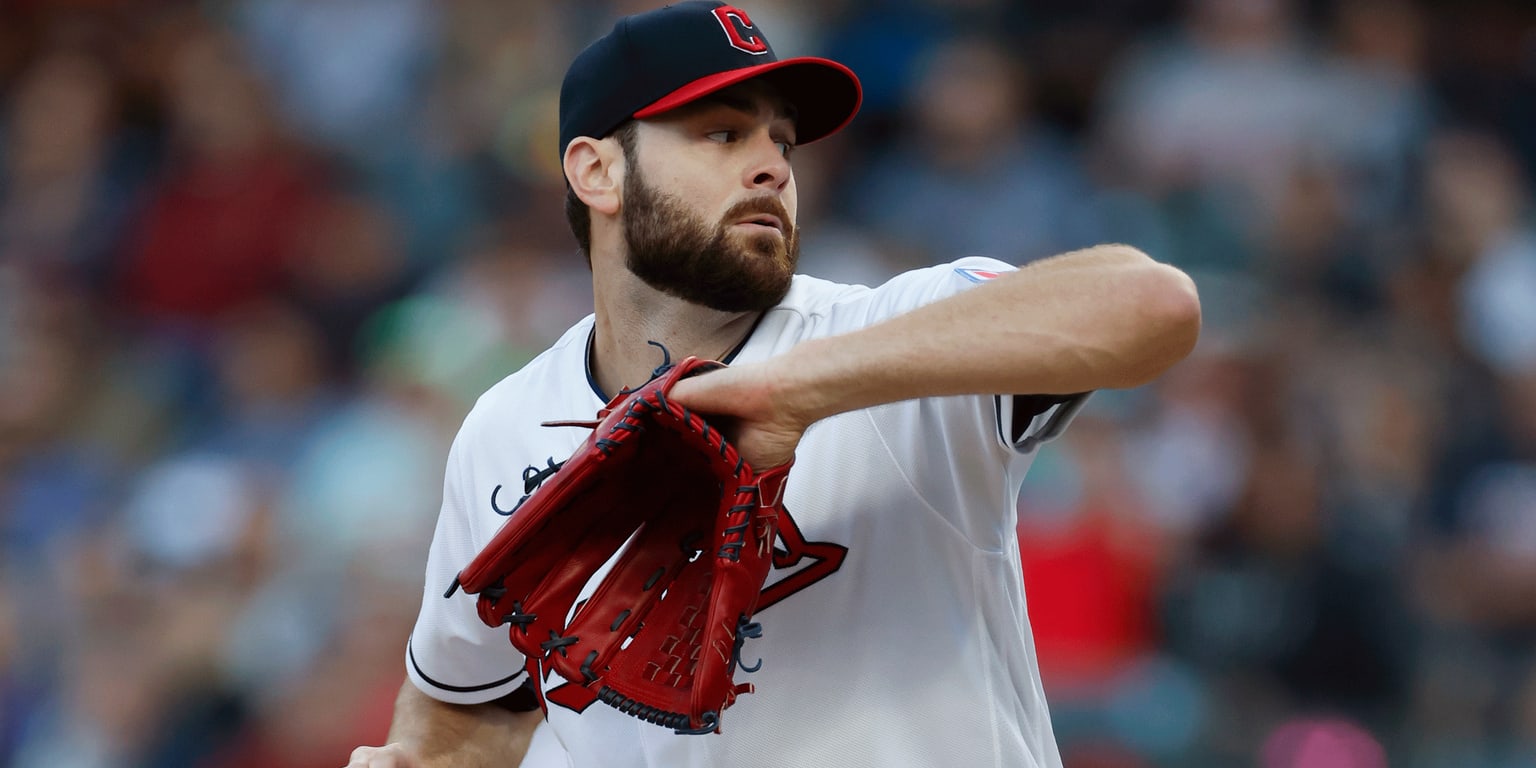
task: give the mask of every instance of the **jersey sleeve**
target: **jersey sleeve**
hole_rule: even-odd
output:
[[[834,332],[849,331],[885,320],[975,287],[1017,269],[1003,261],[984,257],[969,257],[952,262],[902,273],[881,286],[834,310]],[[1062,433],[1085,404],[1090,393],[1002,393],[989,399],[996,429],[990,431],[1000,447],[1017,455],[1027,455]]]
[[[469,464],[474,438],[473,425],[467,421],[450,450],[445,477],[442,507],[427,560],[421,609],[407,645],[406,664],[408,677],[424,694],[448,703],[471,704],[497,700],[517,690],[524,681],[524,658],[508,640],[505,628],[489,628],[477,617],[475,597],[458,590],[445,599],[444,594],[461,569],[476,556],[466,497],[471,473]]]
[[[1017,493],[1039,447],[1062,433],[1087,400],[1088,393],[1025,393],[980,394],[923,398],[884,404],[866,412],[884,450],[925,505],[974,546],[989,551],[1005,548],[1013,536]],[[1017,268],[993,259],[975,257],[905,272],[872,289],[835,295],[823,306],[828,321],[818,331],[825,336],[852,332],[978,287]]]
[[[1042,444],[1058,437],[1085,405],[1091,392],[1063,395],[1022,395],[994,397],[994,406],[997,417],[997,439],[1015,454],[1030,455]]]

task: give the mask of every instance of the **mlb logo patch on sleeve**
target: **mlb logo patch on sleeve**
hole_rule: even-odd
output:
[[[992,270],[986,270],[974,268],[960,268],[956,267],[954,271],[963,278],[975,283],[981,283],[998,277],[1004,272]]]

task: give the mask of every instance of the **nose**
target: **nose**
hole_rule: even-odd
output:
[[[777,142],[765,131],[756,131],[751,141],[752,149],[746,175],[749,187],[782,190],[789,181],[791,174],[791,167],[787,158],[781,152]]]

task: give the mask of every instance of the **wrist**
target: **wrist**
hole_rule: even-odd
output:
[[[838,356],[846,355],[827,339],[815,339],[803,343],[790,350],[780,362],[774,396],[775,403],[801,427],[808,427],[815,422],[849,409],[841,405],[847,398],[847,361]]]

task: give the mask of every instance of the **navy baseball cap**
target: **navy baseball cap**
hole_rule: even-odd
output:
[[[562,85],[560,100],[560,157],[574,138],[581,136],[604,138],[630,118],[642,119],[669,111],[727,87],[756,77],[771,81],[796,111],[796,144],[808,143],[837,132],[851,121],[862,100],[860,82],[848,67],[827,59],[812,57],[778,59],[764,34],[741,9],[713,0],[691,0],[620,19],[609,33],[584,49],[569,67]]]

